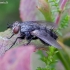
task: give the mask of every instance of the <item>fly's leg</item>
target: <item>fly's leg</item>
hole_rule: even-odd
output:
[[[14,35],[13,33],[8,39],[12,38]]]
[[[29,40],[28,38],[28,42],[24,45],[28,45],[31,41],[31,40],[35,40],[39,38],[32,36]]]
[[[11,47],[12,49],[13,44],[14,46],[17,40],[18,39],[22,37],[17,37],[16,39],[9,49],[6,50],[6,51],[10,49]]]
[[[23,45],[28,45],[31,41],[32,40],[38,39],[38,38],[31,35],[30,32],[25,32],[25,36],[26,40],[27,40],[29,41],[25,44]]]
[[[25,32],[25,34],[26,38],[25,36],[26,40],[28,40],[28,41],[25,45],[24,43],[25,46],[29,44],[31,42],[32,38],[30,34],[30,32]]]
[[[22,37],[17,37],[16,39],[10,48],[14,45],[15,45],[16,41],[20,38]]]
[[[32,38],[27,40],[29,41],[25,44],[23,45],[25,46],[29,44],[31,42]]]
[[[31,39],[30,38],[26,44],[27,45],[31,42],[32,38]]]

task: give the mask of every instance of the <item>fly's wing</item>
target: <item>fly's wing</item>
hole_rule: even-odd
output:
[[[51,29],[51,28],[54,29],[55,29],[56,26],[55,26],[53,22],[49,22],[43,20],[39,21],[24,21],[25,24],[26,22],[32,24],[30,23],[35,24],[33,23],[38,24],[39,24],[43,26],[45,26]]]
[[[42,21],[22,21],[24,22],[28,22],[39,23],[45,23],[48,24],[46,23],[50,24],[54,22],[49,22],[42,20],[44,21],[40,20]]]
[[[31,34],[39,38],[45,42],[45,43],[49,43],[48,44],[57,48],[61,48],[61,46],[57,43],[58,42],[54,39],[47,33],[43,30],[36,30],[31,33]]]

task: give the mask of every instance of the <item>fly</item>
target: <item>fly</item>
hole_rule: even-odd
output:
[[[43,24],[43,23],[49,23],[45,21],[25,21],[20,23],[17,21],[11,25],[8,26],[8,28],[11,28],[13,32],[13,33],[9,39],[13,37],[14,35],[19,33],[20,31],[20,36],[16,38],[16,39],[10,48],[16,43],[17,39],[21,38],[19,39],[25,39],[25,37],[27,41],[28,41],[26,45],[28,45],[32,40],[36,40],[37,39],[42,40],[40,41],[49,46],[51,46],[49,45],[53,46],[57,48],[61,48],[60,43],[59,45],[57,41],[58,37],[51,27]],[[42,24],[38,24],[38,23],[42,23]]]

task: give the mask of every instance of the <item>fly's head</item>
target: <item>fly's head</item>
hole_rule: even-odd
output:
[[[9,24],[7,28],[13,29],[12,30],[13,34],[17,34],[19,32],[20,28],[20,24],[17,20],[15,23],[11,24]]]

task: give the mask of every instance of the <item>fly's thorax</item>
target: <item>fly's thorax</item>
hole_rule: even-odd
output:
[[[27,23],[29,24],[23,23],[21,25],[20,31],[23,32],[30,32],[34,30],[38,29],[38,26],[34,25],[35,24],[31,24]]]

